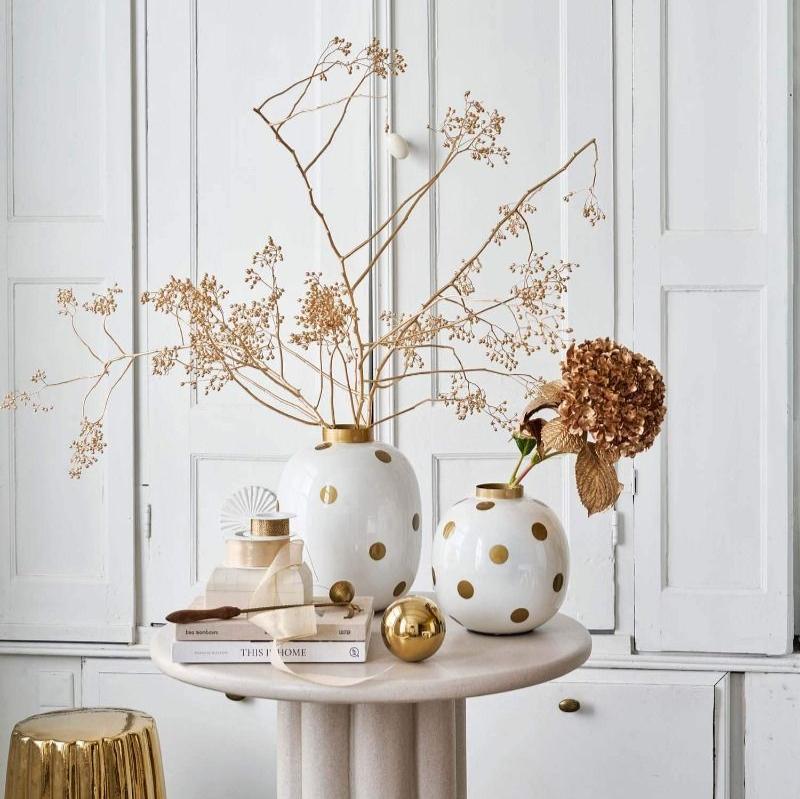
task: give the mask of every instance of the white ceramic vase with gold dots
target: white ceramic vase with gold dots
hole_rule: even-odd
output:
[[[282,475],[278,493],[281,510],[296,514],[292,529],[305,540],[305,552],[318,586],[326,589],[343,579],[353,585],[356,595],[374,597],[375,610],[381,610],[408,591],[416,575],[421,549],[421,504],[419,486],[411,464],[401,452],[392,446],[374,441],[370,429],[338,426],[322,429],[322,442],[298,452],[288,461]]]
[[[432,560],[436,597],[442,609],[456,621],[472,631],[495,634],[510,634],[530,631],[547,621],[558,611],[566,595],[569,572],[569,550],[564,530],[556,514],[544,502],[524,496],[523,486],[510,487],[503,484],[484,484],[476,487],[475,494],[458,502],[442,516],[434,538]]]

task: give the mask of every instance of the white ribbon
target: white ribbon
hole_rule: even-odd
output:
[[[248,614],[248,619],[272,637],[270,663],[279,670],[315,684],[336,687],[349,687],[368,681],[388,672],[393,665],[364,677],[347,677],[309,672],[299,672],[291,668],[283,659],[279,651],[282,644],[314,636],[317,631],[316,611],[313,603],[300,607],[284,608]],[[302,562],[303,544],[302,539],[288,541],[279,551],[250,598],[250,606],[255,607],[280,604],[279,575],[285,570]]]

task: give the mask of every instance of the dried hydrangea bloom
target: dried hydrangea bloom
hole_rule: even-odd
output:
[[[590,434],[593,438],[598,451],[612,462],[622,457],[631,457],[649,448],[658,434],[666,413],[664,379],[651,360],[607,338],[600,338],[571,345],[562,364],[563,393],[558,408],[559,415],[572,435]]]

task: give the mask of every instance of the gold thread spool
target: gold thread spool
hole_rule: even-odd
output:
[[[264,568],[269,567],[282,547],[288,544],[288,540],[273,540],[264,536],[263,540],[236,538],[227,539],[225,543],[226,549],[226,567],[255,567]]]
[[[290,533],[290,514],[276,513],[271,513],[267,514],[262,514],[251,518],[250,523],[250,531],[251,535],[264,537],[275,536],[288,536]]]

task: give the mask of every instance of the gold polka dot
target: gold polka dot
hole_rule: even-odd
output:
[[[331,504],[335,502],[338,496],[338,491],[334,486],[330,485],[325,485],[320,491],[320,498],[323,503],[327,504]]]
[[[450,521],[445,524],[443,531],[443,535],[445,539],[449,538],[455,530],[456,525],[454,521]]]
[[[332,446],[332,442],[324,442],[315,446],[315,450],[324,450]]]
[[[521,623],[525,621],[529,618],[529,611],[525,608],[516,608],[510,615],[512,622],[517,623]]]
[[[469,581],[465,580],[460,580],[457,585],[457,591],[461,597],[467,599],[471,598],[474,594],[474,587]]]
[[[496,564],[501,564],[505,563],[509,555],[508,549],[502,545],[495,545],[490,548],[489,555],[492,562]]]
[[[329,597],[332,602],[351,602],[355,594],[355,590],[353,584],[346,580],[341,580],[334,583],[329,590]]]
[[[532,526],[531,530],[533,535],[537,540],[542,541],[546,540],[548,534],[545,525],[539,522],[535,522]]]
[[[495,503],[491,501],[482,501],[477,503],[476,509],[483,511],[484,510],[488,510],[494,507]]]
[[[563,588],[564,580],[564,575],[561,573],[557,573],[553,580],[553,590],[558,593]]]
[[[406,587],[406,581],[400,581],[395,587],[393,591],[393,596],[398,597],[405,591]]]
[[[435,569],[433,568],[431,569],[433,585],[435,586],[436,584],[436,576]]]
[[[376,450],[374,454],[376,458],[380,461],[384,463],[388,463],[392,461],[391,455],[387,452],[383,450]]]
[[[418,530],[420,526],[420,517],[418,513],[415,513],[412,518],[411,526],[414,531]]]
[[[371,545],[369,549],[369,553],[370,557],[374,560],[381,560],[385,556],[386,552],[386,548],[384,544],[380,542],[376,542]]]

